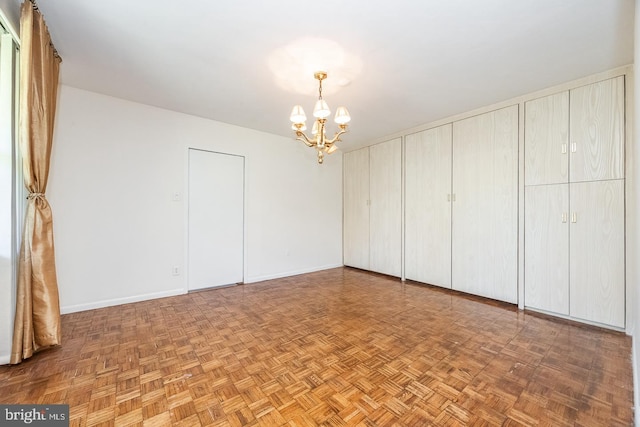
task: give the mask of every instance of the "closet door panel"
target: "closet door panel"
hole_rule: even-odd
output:
[[[369,227],[369,149],[366,148],[346,153],[343,158],[344,182],[343,208],[344,212],[343,240],[343,256],[345,265],[363,269],[370,269],[369,236],[370,232]]]
[[[571,138],[570,181],[575,182],[624,178],[624,128],[625,124],[624,107],[624,76],[577,88],[570,92],[570,134]]]
[[[455,196],[452,217],[452,287],[457,290],[512,303],[517,303],[517,253],[518,148],[518,106],[516,105],[453,123],[453,192]]]
[[[526,102],[525,107],[525,185],[551,184],[568,182],[569,120],[569,91],[560,93]]]
[[[400,138],[369,147],[370,153],[370,269],[377,272],[394,276],[400,277],[402,268],[402,147]]]
[[[624,229],[624,180],[611,180],[571,184],[570,190],[571,215],[570,236],[570,254],[571,258],[570,277],[570,314],[574,317],[617,327],[624,328],[625,324]]]
[[[451,204],[450,200],[451,186],[452,134],[452,124],[406,136],[405,146],[405,278],[444,287],[451,288]]]
[[[525,306],[565,315],[569,315],[569,185],[565,184],[525,186],[525,272],[524,276]]]

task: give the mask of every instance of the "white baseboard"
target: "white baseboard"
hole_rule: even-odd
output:
[[[63,306],[61,308],[61,314],[66,314],[83,311],[125,304],[184,294],[187,292],[184,288],[180,288],[167,291],[139,295],[128,297],[105,300],[82,304]],[[335,268],[342,267],[342,264],[332,264],[308,269],[304,269],[260,276],[249,277],[244,283],[252,283],[309,273]]]
[[[307,269],[297,270],[269,275],[255,276],[250,276],[246,279],[245,279],[244,283],[254,283],[262,281],[275,279],[293,276],[303,274],[326,270],[341,267],[343,267],[343,264],[333,264]]]
[[[139,295],[128,297],[113,299],[98,301],[85,304],[80,304],[61,307],[61,314],[66,314],[83,311],[107,307],[143,301],[172,296],[185,294],[187,292],[182,288],[166,291]]]

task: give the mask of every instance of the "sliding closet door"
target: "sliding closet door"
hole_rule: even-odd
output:
[[[512,303],[517,303],[518,197],[518,105],[505,108],[453,123],[453,192],[455,196],[452,217],[452,287],[456,290]]]
[[[238,283],[243,281],[244,168],[244,157],[194,149],[189,149],[188,237],[188,289],[192,290]]]

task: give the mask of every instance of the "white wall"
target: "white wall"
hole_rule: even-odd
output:
[[[315,151],[291,139],[117,99],[62,85],[60,91],[49,186],[46,194],[53,208],[56,256],[62,313],[186,292],[185,267],[187,150],[191,147],[246,156],[246,190],[245,283],[334,267],[342,265],[342,154],[331,155],[322,166],[315,161]],[[181,266],[182,276],[172,276],[172,266]],[[174,193],[181,193],[181,201],[171,200]]]

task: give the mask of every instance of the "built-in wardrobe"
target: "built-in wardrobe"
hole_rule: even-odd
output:
[[[624,96],[624,77],[620,76],[525,102],[525,282],[524,305],[531,308],[622,328],[625,324],[625,284],[624,135],[625,131]]]
[[[382,143],[344,153],[344,264],[411,280],[516,304],[523,308],[620,329],[625,327],[625,84],[625,76],[622,72],[612,77],[590,78],[533,94],[473,114],[463,115]]]
[[[518,114],[518,106],[515,105],[405,136],[406,161],[405,166],[405,237],[406,241],[405,278],[513,303],[517,303],[517,290]]]

